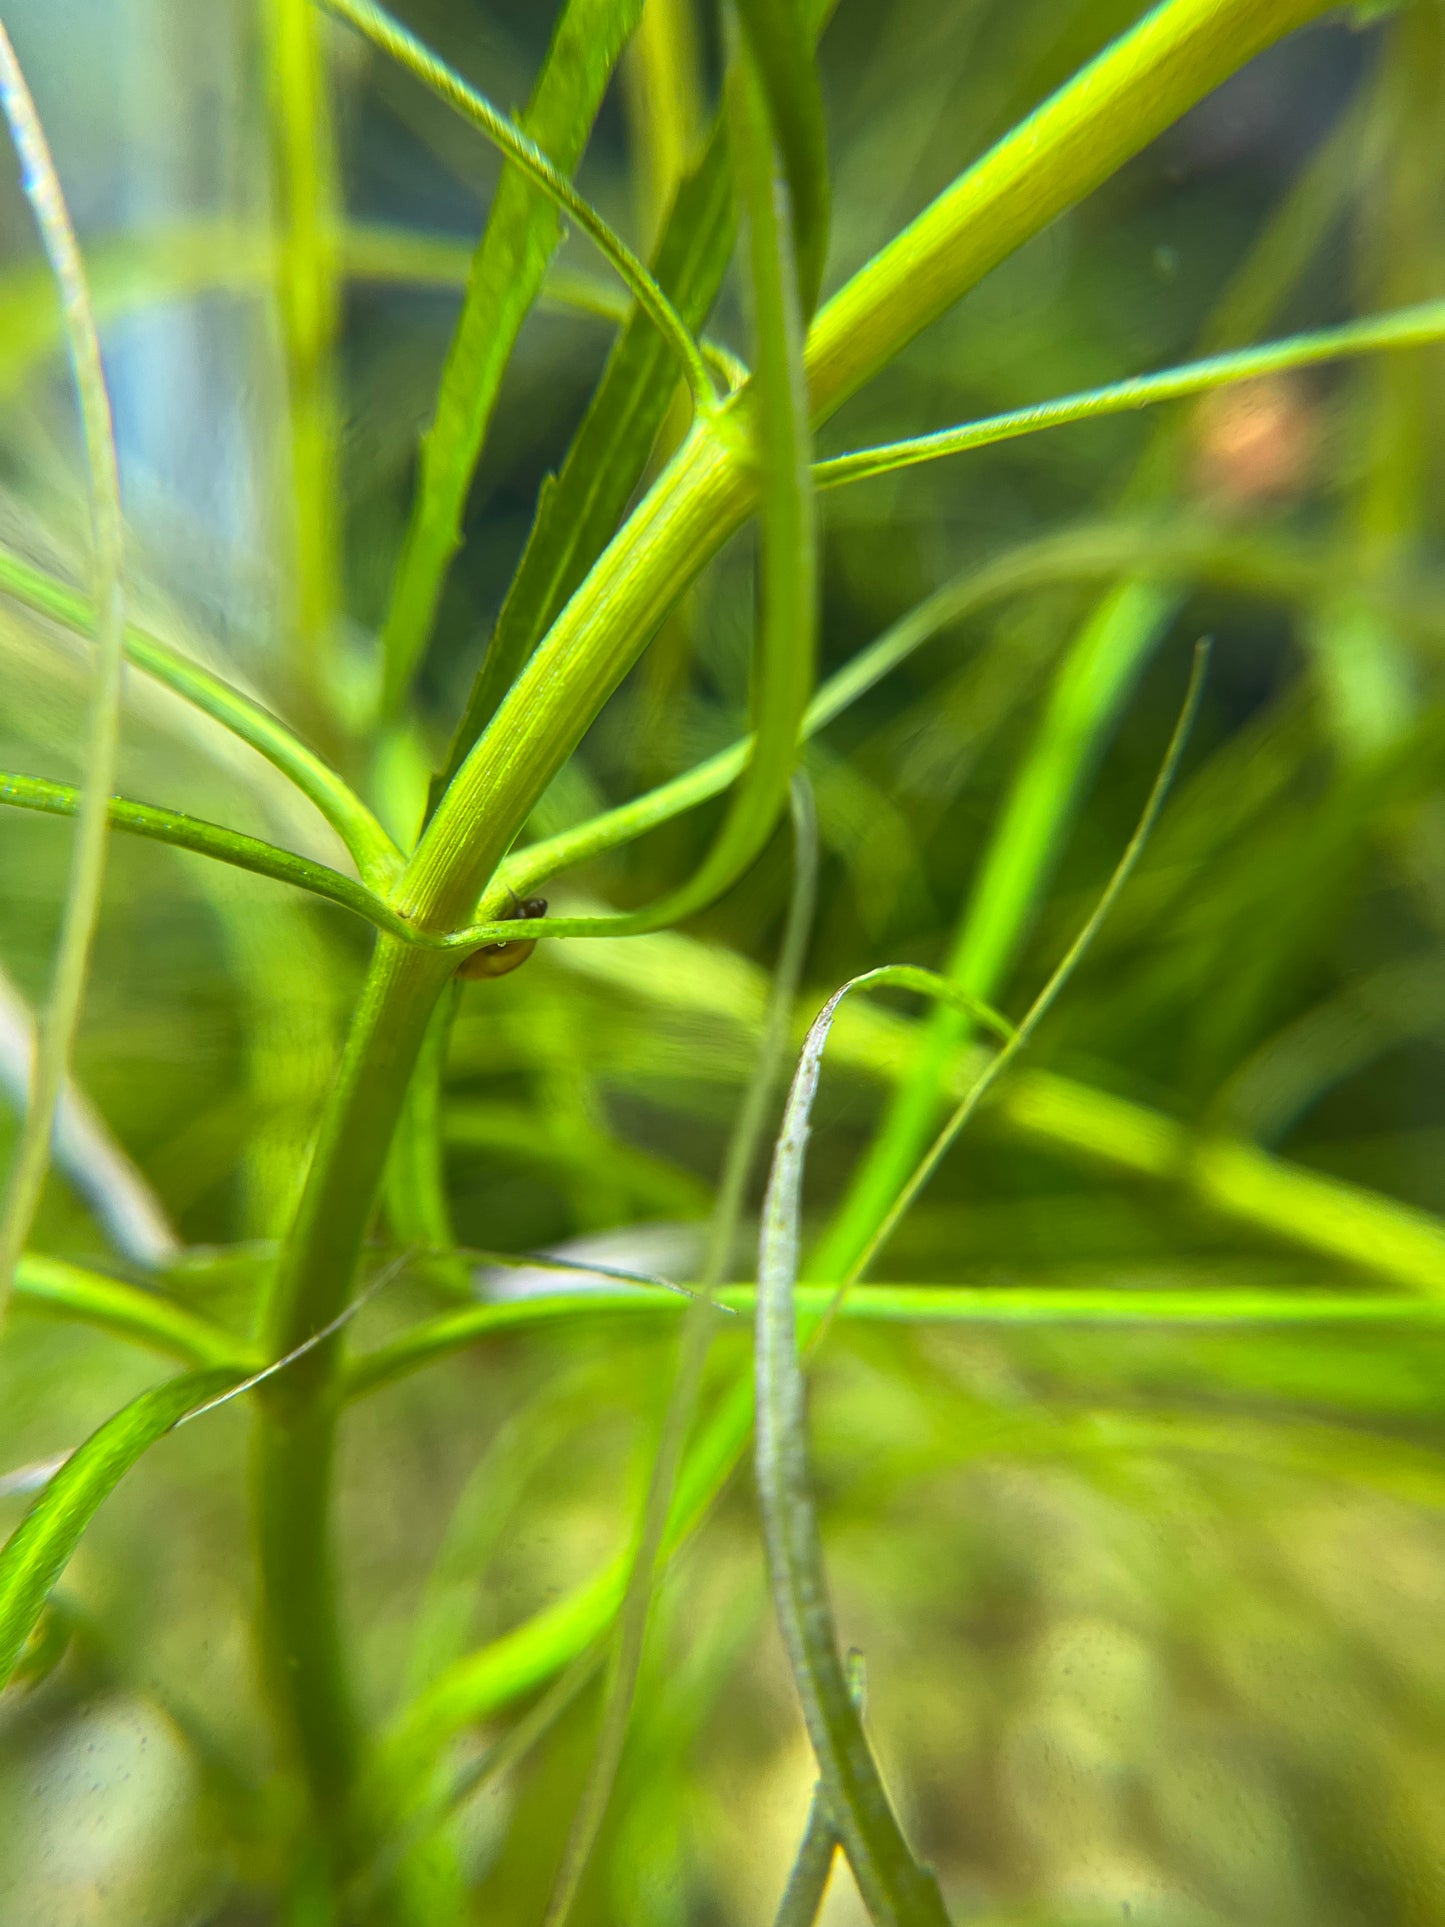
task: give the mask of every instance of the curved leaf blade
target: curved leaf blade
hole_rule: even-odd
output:
[[[233,1385],[242,1374],[229,1367],[183,1375],[145,1392],[104,1423],[55,1473],[0,1551],[0,1689],[8,1681],[49,1596],[96,1511],[132,1465],[190,1410]]]

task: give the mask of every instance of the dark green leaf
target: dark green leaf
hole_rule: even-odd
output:
[[[470,273],[468,289],[446,363],[432,423],[423,438],[419,487],[399,566],[384,636],[387,698],[395,703],[411,678],[431,632],[448,564],[460,543],[463,510],[506,366],[560,238],[559,212],[553,202],[513,165],[504,170]],[[642,0],[568,0],[520,125],[561,170],[570,174],[580,159],[616,61],[641,12]]]

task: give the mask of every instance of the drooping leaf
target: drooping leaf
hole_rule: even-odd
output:
[[[383,899],[351,877],[263,840],[181,813],[112,795],[106,816],[113,827],[180,848],[289,884],[346,907],[371,922],[394,931],[401,927]],[[77,817],[84,804],[75,787],[16,772],[0,771],[0,804],[61,817]]]
[[[305,794],[346,845],[367,882],[389,882],[401,863],[391,838],[363,802],[331,767],[280,720],[255,699],[210,672],[203,665],[138,626],[126,626],[124,644],[126,659],[263,755]],[[0,591],[70,628],[88,633],[94,626],[95,610],[86,598],[11,551],[0,546]]]
[[[8,1681],[53,1588],[97,1510],[128,1469],[188,1412],[235,1384],[242,1375],[234,1369],[220,1368],[185,1375],[148,1390],[103,1424],[54,1474],[0,1552],[0,1688]]]

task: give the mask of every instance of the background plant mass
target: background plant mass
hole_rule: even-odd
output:
[[[365,0],[13,0],[0,31],[0,95],[16,159],[0,204],[0,1078],[9,1169],[0,1237],[0,1920],[114,1924],[811,1923],[1329,1927],[1445,1919],[1440,1036],[1445,864],[1441,737],[1445,13],[1437,0],[1355,10],[1311,0],[725,0],[409,0],[402,17]]]

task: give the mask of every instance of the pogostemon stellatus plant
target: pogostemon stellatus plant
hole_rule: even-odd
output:
[[[724,10],[722,104],[690,152],[676,144],[649,265],[574,181],[643,0],[565,0],[527,105],[516,121],[372,0],[270,0],[265,15],[282,245],[199,273],[276,286],[289,387],[296,688],[354,784],[257,698],[128,616],[122,602],[120,488],[94,312],[65,202],[13,50],[0,28],[0,91],[66,317],[91,477],[95,560],[87,596],[12,549],[0,549],[0,592],[92,646],[93,724],[80,784],[0,773],[0,803],[76,821],[74,872],[0,1239],[0,1290],[22,1311],[86,1321],[185,1363],[187,1371],[125,1405],[54,1471],[0,1555],[0,1676],[14,1668],[88,1522],[129,1466],[179,1421],[241,1390],[254,1399],[254,1520],[261,1649],[282,1751],[305,1796],[287,1841],[288,1919],[460,1918],[464,1885],[444,1840],[453,1736],[551,1681],[559,1718],[606,1660],[596,1759],[553,1888],[548,1919],[559,1927],[577,1904],[621,1761],[660,1573],[701,1522],[748,1445],[754,1405],[743,1376],[703,1397],[710,1333],[728,1314],[757,1308],[759,1480],[777,1610],[817,1760],[818,1794],[783,1917],[810,1918],[837,1844],[880,1923],[937,1923],[948,1916],[884,1789],[833,1632],[808,1469],[795,1315],[863,1320],[1438,1320],[1445,1281],[1445,1235],[1431,1220],[1222,1138],[1199,1143],[1160,1116],[1014,1062],[1119,892],[1178,760],[1182,733],[1098,914],[1017,1027],[990,1008],[1032,913],[1085,769],[1188,583],[1245,581],[1303,604],[1326,585],[1327,562],[1204,520],[1086,526],[977,561],[818,685],[818,496],[946,458],[1327,363],[1412,353],[1445,339],[1445,301],[1410,299],[1336,326],[1245,344],[1237,316],[1270,317],[1279,291],[1246,283],[1195,361],[818,459],[814,433],[980,281],[1261,51],[1327,11],[1325,0],[1163,0],[981,156],[824,301],[832,193],[816,45],[832,10],[825,0],[740,0]],[[402,1250],[466,1293],[472,1262],[447,1233],[440,1094],[460,965],[500,946],[642,938],[707,910],[755,869],[793,790],[798,876],[771,1009],[721,1185],[709,1248],[680,1294],[631,1285],[456,1307],[355,1355],[347,1347],[382,1181]],[[347,911],[369,926],[369,958],[285,1235],[266,1262],[255,1342],[179,1300],[24,1249],[80,1010],[108,827],[244,870]],[[921,990],[954,1014],[932,1058],[889,1057],[916,1030],[877,1012],[837,1047],[900,1087],[872,1156],[816,1254],[800,1257],[799,1192],[807,1116],[839,990],[810,1034],[776,1149],[755,1290],[728,1275],[810,924],[813,818],[797,774],[803,747],[933,639],[972,612],[1047,582],[1103,582],[1107,598],[1080,635],[944,976],[887,965],[849,984]],[[380,1734],[360,1712],[337,1583],[334,1508],[339,1431],[352,1400],[492,1335],[586,1318],[647,1325],[682,1312],[686,1337],[634,1545],[579,1592],[425,1681]],[[994,1083],[998,1121],[1036,1142],[1179,1184],[1216,1212],[1396,1285],[1391,1296],[1293,1291],[998,1293],[856,1282]],[[503,383],[527,316],[551,297],[616,321],[617,338],[565,458],[548,482],[480,662],[406,837],[375,776],[398,741],[424,740],[414,703]],[[335,358],[347,275],[464,286],[460,313],[425,432],[414,500],[360,701],[342,642]],[[747,734],[633,800],[529,838],[529,820],[621,683],[711,559],[750,518],[758,523],[759,595],[749,658]],[[327,71],[342,35],[348,56],[395,63],[397,86],[426,88],[500,157],[501,178],[473,258],[343,219]],[[265,759],[322,818],[337,861],[115,791],[123,662]],[[722,816],[699,863],[640,908],[561,907],[516,923],[517,899],[719,797]],[[1377,571],[1352,589],[1379,619],[1441,641],[1435,582]],[[748,316],[749,366],[700,333],[735,259]],[[555,270],[567,228],[584,235],[616,286]],[[1317,236],[1333,177],[1323,158],[1290,219]],[[992,1058],[962,1047],[975,1029],[1002,1041]],[[952,1098],[961,1108],[919,1159]]]

